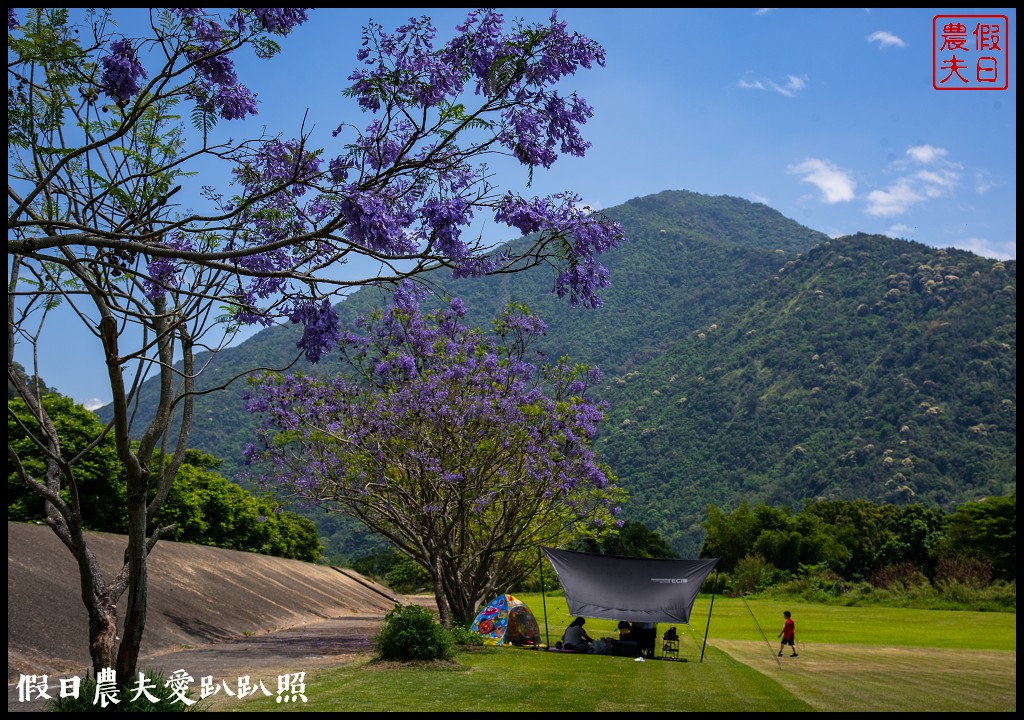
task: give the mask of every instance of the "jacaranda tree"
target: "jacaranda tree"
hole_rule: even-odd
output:
[[[25,432],[48,459],[44,473],[30,472],[9,443],[9,463],[23,484],[46,502],[47,522],[75,557],[80,571],[94,670],[115,667],[119,683],[134,679],[146,617],[147,555],[166,530],[155,521],[186,450],[202,350],[216,353],[242,325],[300,324],[305,328],[297,350],[314,362],[341,337],[331,300],[356,284],[398,281],[443,266],[461,277],[514,271],[541,264],[553,267],[553,290],[575,304],[595,307],[607,278],[596,257],[620,241],[621,228],[584,209],[572,193],[532,198],[500,187],[486,161],[493,156],[514,158],[528,177],[566,154],[582,156],[588,147],[579,130],[592,114],[585,100],[555,87],[578,69],[604,63],[603,48],[558,22],[508,25],[496,11],[473,11],[444,43],[427,17],[418,18],[390,34],[374,23],[364,29],[358,69],[349,76],[347,119],[366,113],[364,126],[337,123],[336,147],[310,148],[310,133],[231,138],[222,125],[257,114],[260,103],[239,77],[238,52],[268,61],[281,50],[278,41],[308,20],[306,8],[77,10],[40,8],[8,13],[8,375],[33,417]],[[24,377],[38,377],[37,354],[46,336],[61,332],[53,317],[75,318],[97,339],[111,391],[113,419],[104,432],[112,434],[125,472],[128,534],[124,566],[111,577],[102,572],[88,546],[75,487],[76,456],[64,449],[38,392]],[[531,239],[524,248],[494,248],[467,229],[484,215]],[[141,385],[152,377],[160,387],[157,410],[146,418],[134,412]],[[350,260],[374,260],[381,271],[353,277]],[[210,187],[211,178],[233,177],[230,187]],[[14,375],[16,356],[29,371]],[[123,630],[118,638],[118,609],[124,612]]]
[[[495,321],[493,335],[466,325],[461,300],[431,311],[421,307],[422,295],[410,284],[395,291],[391,305],[356,322],[365,334],[345,333],[340,346],[354,373],[349,377],[320,378],[307,375],[270,375],[250,393],[249,410],[261,414],[260,444],[247,450],[252,461],[271,463],[273,480],[295,496],[350,515],[382,535],[429,572],[443,623],[472,621],[481,602],[514,585],[536,561],[539,543],[554,545],[611,529],[624,495],[595,456],[590,444],[604,411],[586,397],[587,388],[598,380],[598,370],[560,361],[535,364],[530,342],[545,330],[542,321],[522,306],[511,306]]]

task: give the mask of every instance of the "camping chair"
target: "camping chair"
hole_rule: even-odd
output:
[[[679,645],[679,640],[675,627],[672,627],[666,631],[663,637],[662,654],[662,659],[667,658],[678,659]]]

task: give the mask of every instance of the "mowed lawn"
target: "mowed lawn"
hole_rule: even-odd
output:
[[[938,711],[975,712],[1016,710],[1016,614],[955,611],[933,611],[878,607],[842,607],[797,604],[793,605],[716,598],[710,621],[709,643],[769,677],[819,711]],[[781,629],[784,609],[789,609],[797,623],[797,658],[773,656],[778,652],[777,632]],[[750,627],[763,629],[760,643],[748,636]],[[707,603],[700,624],[707,628]]]
[[[226,711],[446,711],[450,712],[537,711],[876,712],[1014,712],[1016,708],[1016,614],[790,604],[717,597],[700,597],[694,607],[690,624],[677,626],[681,636],[680,661],[573,655],[513,648],[485,648],[459,654],[458,665],[374,664],[367,659],[305,677],[306,702],[278,703],[273,697],[229,702],[215,699],[212,709]],[[517,595],[530,606],[552,645],[571,618],[563,598]],[[778,657],[778,635],[787,608],[797,623],[798,658]],[[585,626],[593,637],[615,637],[615,621],[590,619]]]

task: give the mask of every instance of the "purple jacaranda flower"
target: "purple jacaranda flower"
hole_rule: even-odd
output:
[[[219,87],[214,95],[214,103],[219,109],[220,116],[227,120],[242,119],[249,115],[255,115],[259,113],[255,96],[244,85],[235,85],[228,87]]]
[[[287,35],[297,26],[307,21],[307,11],[313,8],[253,8],[253,12],[266,30],[270,32],[282,35]]]
[[[179,261],[175,258],[168,256],[154,255],[147,263],[147,275],[142,278],[144,290],[147,297],[154,300],[164,295],[167,289],[178,287],[180,281],[179,270]],[[172,234],[162,245],[166,247],[186,251],[195,251],[195,246],[190,236],[180,232]]]
[[[364,334],[343,333],[341,348],[359,380],[324,379],[303,375],[276,376],[255,386],[246,407],[262,416],[260,442],[247,452],[249,462],[271,461],[285,486],[311,498],[338,493],[359,502],[391,486],[409,503],[414,496],[423,498],[404,509],[419,517],[449,512],[455,502],[479,513],[515,492],[537,493],[581,518],[603,507],[595,520],[612,523],[620,496],[596,459],[590,443],[605,412],[586,397],[587,387],[598,378],[589,368],[564,361],[542,370],[522,360],[530,337],[545,325],[522,306],[512,308],[496,326],[505,327],[503,341],[464,324],[465,308],[461,301],[429,311],[423,306],[429,296],[423,288],[408,282],[400,285],[385,310],[358,319]],[[308,321],[308,308],[295,312]],[[424,489],[409,493],[410,483]],[[493,481],[500,478],[500,493]]]
[[[130,40],[126,39],[120,39],[111,43],[111,53],[102,60],[103,71],[100,82],[105,93],[120,104],[125,104],[140,91],[139,80],[148,76],[137,57]]]
[[[302,336],[296,346],[303,350],[310,362],[317,363],[325,352],[336,348],[341,337],[341,333],[338,315],[327,298],[318,305],[312,302],[301,302],[295,307],[290,316],[291,321],[296,324],[302,324],[304,328]]]
[[[17,27],[19,23],[15,9],[8,7],[8,23],[9,31]]]
[[[201,8],[177,8],[170,8],[170,11],[174,14],[183,19],[189,19],[199,17],[205,14],[205,11]]]
[[[203,78],[213,85],[232,86],[238,82],[233,60],[225,54],[214,54],[207,57],[200,56],[196,61],[196,69]],[[212,46],[208,52],[215,52],[217,46]],[[194,53],[195,56],[201,53]]]
[[[175,263],[171,258],[163,257],[155,257],[147,265],[148,277],[144,282],[146,296],[153,300],[165,294],[167,287],[177,285],[178,281]]]

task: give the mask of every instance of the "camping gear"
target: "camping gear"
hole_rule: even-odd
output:
[[[676,628],[673,626],[663,635],[662,657],[667,658],[678,659],[679,655],[679,641]]]
[[[612,655],[620,657],[637,657],[639,653],[638,645],[635,641],[617,640],[612,641]]]
[[[485,644],[494,645],[539,646],[541,641],[539,625],[532,612],[526,604],[509,594],[503,594],[496,597],[482,609],[471,626],[471,631],[482,635]]]
[[[701,560],[652,559],[594,554],[542,547],[556,573],[564,590],[570,614],[578,616],[630,621],[634,623],[688,623],[693,604],[704,580],[718,562],[718,558]]]
[[[645,634],[638,638],[638,644],[646,656],[655,657],[656,623],[664,622],[688,624],[694,603],[704,581],[719,562],[719,558],[699,560],[658,559],[605,555],[541,547],[552,566],[563,588],[570,614],[584,617],[631,621],[636,635],[639,626]]]

